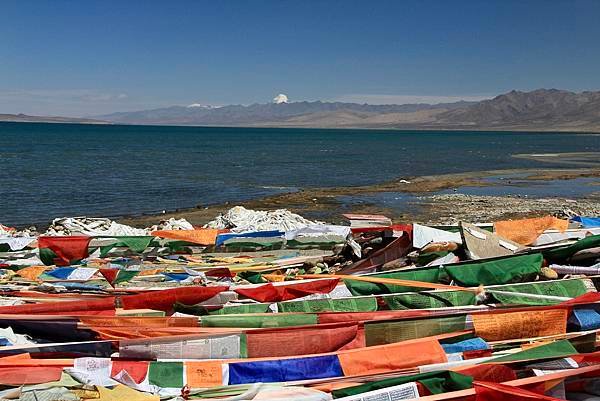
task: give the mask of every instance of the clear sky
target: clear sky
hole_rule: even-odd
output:
[[[513,89],[558,88],[578,91],[600,89],[600,0],[496,0],[451,1],[405,0],[383,1],[275,0],[152,1],[148,0],[51,1],[3,0],[0,7],[0,112],[80,116],[193,103],[214,105],[264,103],[283,92],[292,100],[336,100],[376,103],[436,102],[487,97]]]

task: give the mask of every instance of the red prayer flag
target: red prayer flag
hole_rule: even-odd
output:
[[[157,291],[148,291],[141,294],[124,296],[121,299],[123,309],[150,309],[166,311],[172,310],[174,304],[177,302],[188,305],[193,305],[208,300],[219,293],[228,289],[227,286],[204,287],[196,286],[191,286]]]
[[[520,388],[497,383],[483,382],[474,382],[474,387],[476,395],[476,401],[533,401],[537,400],[546,401],[564,401],[557,398],[547,396]]]
[[[395,239],[385,247],[370,254],[365,258],[358,261],[349,266],[343,268],[337,273],[342,274],[352,274],[371,271],[390,261],[406,256],[412,248],[412,241],[409,235],[403,235],[400,237]]]
[[[353,234],[357,234],[369,232],[378,232],[386,230],[392,230],[397,232],[401,231],[406,232],[409,237],[412,238],[412,234],[413,228],[412,224],[397,224],[389,226],[369,227],[355,227],[350,229]]]
[[[111,377],[115,378],[114,377],[122,371],[126,371],[135,382],[139,384],[145,379],[148,371],[149,361],[135,361],[113,360],[111,370]]]
[[[364,338],[356,340],[361,333],[358,323],[343,324],[338,324],[313,326],[250,330],[246,332],[246,346],[248,358],[277,357],[326,353],[346,349],[360,348],[365,346]],[[296,340],[302,337],[302,341]]]
[[[112,284],[115,280],[120,270],[116,268],[101,268],[99,270],[103,277],[112,285]]]
[[[93,300],[68,301],[40,303],[34,304],[28,304],[9,306],[0,306],[0,314],[41,314],[52,313],[61,314],[69,312],[92,311],[111,310],[115,310],[115,302],[114,297],[108,297],[103,299]]]
[[[577,305],[584,304],[595,303],[600,301],[600,293],[596,292],[589,292],[585,294],[567,301],[560,303],[560,305]]]
[[[306,281],[294,282],[289,284],[275,285],[271,283],[249,288],[236,288],[235,292],[251,299],[261,302],[278,302],[290,300],[314,294],[321,293],[325,294],[331,292],[337,285],[340,279],[326,279],[324,280]]]
[[[594,351],[596,352],[588,353],[584,353],[576,355],[573,355],[572,358],[576,362],[580,364],[600,364],[600,351]]]
[[[205,272],[205,275],[211,277],[217,277],[221,278],[226,277],[232,278],[236,276],[236,273],[231,272],[228,268],[214,268],[216,269],[211,269]]]
[[[38,239],[38,249],[47,248],[53,251],[57,257],[53,262],[59,266],[65,266],[71,264],[72,261],[80,260],[89,256],[88,248],[91,237],[87,236],[61,236],[57,237],[51,236],[40,236]]]
[[[458,373],[470,376],[476,381],[499,383],[505,382],[517,379],[516,371],[505,365],[480,364],[457,370]]]

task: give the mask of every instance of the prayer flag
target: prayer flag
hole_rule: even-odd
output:
[[[174,304],[177,302],[188,305],[193,305],[207,300],[221,292],[229,288],[222,286],[208,287],[190,286],[157,291],[148,291],[141,294],[124,296],[121,299],[122,305],[124,309],[150,309],[166,311],[172,310]]]
[[[150,384],[156,385],[160,387],[175,388],[180,388],[184,386],[183,377],[184,371],[182,362],[162,362],[152,361],[149,365],[148,376]]]
[[[526,219],[501,221],[495,222],[494,225],[495,232],[500,236],[523,245],[532,245],[538,237],[545,231],[549,229],[555,229],[564,232],[568,227],[569,222],[552,216],[546,216],[546,217]]]
[[[54,264],[60,266],[65,266],[76,263],[89,255],[88,248],[91,237],[87,236],[66,236],[62,237],[40,236],[38,239],[38,246],[40,250],[40,258],[44,264],[49,265]]]
[[[344,375],[337,356],[335,355],[326,355],[313,357],[244,362],[229,363],[229,385],[263,382],[280,382],[324,378],[339,377]]]
[[[565,401],[560,399],[552,397],[526,390],[517,387],[505,385],[500,383],[475,382],[474,387],[476,395],[475,401],[555,401]]]
[[[475,287],[481,285],[493,285],[506,284],[518,282],[530,281],[535,278],[540,271],[543,260],[542,254],[528,254],[524,255],[511,256],[449,265],[443,267],[450,277],[460,285],[470,287]]]
[[[339,279],[322,279],[320,280],[314,280],[303,282],[298,282],[286,283],[279,285],[274,285],[270,283],[256,287],[246,288],[235,288],[236,293],[260,302],[280,302],[319,293],[324,294],[331,292],[338,284]]]
[[[218,234],[223,230],[216,229],[197,229],[193,230],[163,230],[155,231],[151,233],[153,236],[170,239],[183,241],[203,245],[214,245]]]

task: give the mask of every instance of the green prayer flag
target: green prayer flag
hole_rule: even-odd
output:
[[[449,333],[466,330],[466,315],[460,315],[462,316],[440,317],[382,322],[368,322],[364,324],[365,329],[366,345],[370,346],[394,343],[409,340],[432,336],[440,334]]]
[[[134,252],[140,253],[144,251],[150,244],[154,238],[153,236],[124,236],[118,237],[120,244],[122,244]]]
[[[560,340],[552,343],[531,348],[512,354],[493,359],[490,361],[496,363],[505,362],[512,362],[533,360],[565,357],[578,354],[577,350],[573,346],[568,340]]]
[[[576,253],[582,250],[590,248],[599,247],[600,245],[600,235],[594,235],[579,240],[575,243],[570,245],[552,249],[543,252],[544,257],[551,262],[560,262],[564,261]]]
[[[585,283],[580,279],[571,279],[569,280],[557,280],[532,283],[520,284],[491,288],[490,293],[497,301],[503,304],[528,305],[553,305],[561,302],[561,301],[539,298],[533,298],[519,295],[505,294],[498,294],[491,291],[498,290],[508,292],[514,292],[573,298],[586,294],[587,290]]]
[[[47,248],[40,248],[39,251],[39,257],[41,261],[42,261],[44,265],[52,265],[54,264],[54,260],[58,257],[51,249]]]
[[[426,265],[431,262],[442,257],[446,256],[449,252],[450,251],[438,251],[436,252],[431,252],[420,254],[418,255],[417,260],[417,265],[422,266]]]
[[[398,285],[393,285],[374,283],[352,280],[344,280],[345,284],[352,294],[356,296],[361,295],[372,295],[407,292],[417,292],[425,289]],[[432,283],[438,283],[440,275],[440,267],[429,267],[427,268],[411,269],[390,273],[382,273],[364,276],[368,278],[387,278],[427,282]]]
[[[111,285],[115,285],[123,282],[127,282],[138,275],[140,271],[137,271],[119,270],[117,276]]]
[[[186,247],[191,246],[198,246],[198,244],[191,243],[186,241],[172,240],[170,240],[165,244],[169,249],[172,252],[177,252],[182,250]]]
[[[436,371],[392,378],[371,382],[356,386],[331,391],[334,399],[343,397],[352,396],[371,391],[383,389],[412,382],[419,382],[424,386],[433,394],[437,394],[468,389],[472,387],[473,380],[472,377],[451,371]]]
[[[254,304],[249,304],[230,306],[226,306],[217,310],[209,311],[209,315],[217,315],[238,314],[261,313],[268,313],[270,304],[266,303],[252,303]]]
[[[476,296],[474,292],[460,291],[434,291],[428,292],[402,294],[384,295],[382,298],[392,310],[415,309],[424,309],[450,307],[476,305]]]
[[[377,299],[374,297],[368,297],[364,298],[327,299],[281,302],[277,304],[279,312],[372,312],[377,310]]]
[[[100,256],[105,257],[113,248],[118,247],[126,247],[132,251],[138,253],[143,252],[150,244],[154,238],[153,236],[119,236],[117,237],[113,237],[117,240],[113,243],[105,246],[100,247]]]
[[[248,358],[247,338],[247,334],[245,333],[241,333],[240,336],[240,357],[243,358]]]
[[[267,280],[262,277],[261,273],[257,272],[249,271],[245,271],[237,274],[237,276],[253,284],[267,283]]]
[[[184,372],[182,362],[160,362],[152,361],[149,365],[148,375],[150,384],[165,388],[182,388],[184,384],[183,376]]]
[[[450,265],[444,267],[449,276],[461,286],[474,287],[481,285],[493,285],[506,284],[518,282],[531,281],[540,273],[543,258],[541,254],[526,254],[499,258],[483,261],[475,261]]]
[[[306,325],[313,325],[318,323],[318,316],[315,314],[270,314],[268,315],[210,315],[201,317],[201,326],[208,327],[229,327],[252,328],[284,327]]]

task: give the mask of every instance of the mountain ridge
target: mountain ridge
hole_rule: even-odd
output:
[[[375,105],[335,102],[300,102],[281,104],[269,104],[235,105],[212,108],[191,109],[184,106],[174,106],[167,108],[105,115],[96,117],[115,123],[136,124],[159,124],[227,126],[277,127],[330,128],[365,128],[455,130],[463,129],[486,130],[583,131],[600,132],[600,91],[585,91],[579,93],[555,89],[539,89],[528,92],[514,90],[480,102],[461,102],[434,104]]]
[[[86,124],[111,124],[107,121],[98,120],[90,118],[76,118],[72,117],[52,116],[35,116],[23,114],[16,114],[0,113],[0,122],[29,122],[52,123],[63,123]]]
[[[102,123],[148,125],[257,127],[338,128],[436,130],[503,130],[600,132],[600,91],[584,91],[579,93],[556,89],[538,89],[528,92],[513,90],[490,99],[474,102],[463,101],[452,103],[428,104],[399,104],[377,105],[339,102],[306,101],[277,104],[273,103],[244,105],[231,105],[219,107],[191,106],[177,106],[129,112],[120,112],[79,119],[64,117],[40,117],[20,115],[0,115],[0,121]]]

